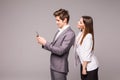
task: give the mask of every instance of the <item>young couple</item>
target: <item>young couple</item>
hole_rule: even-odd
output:
[[[67,75],[69,71],[68,58],[69,53],[71,46],[74,46],[75,53],[75,58],[76,64],[80,63],[81,67],[80,65],[81,71],[80,70],[81,75],[81,79],[84,80],[98,80],[98,62],[94,54],[94,36],[93,25],[93,21],[92,17],[88,16],[82,16],[78,22],[77,27],[80,31],[76,38],[75,39],[75,34],[73,30],[70,28],[69,21],[70,17],[68,11],[64,9],[60,9],[56,11],[52,14],[55,16],[57,27],[58,25],[58,30],[55,35],[53,41],[50,43],[43,38],[44,37],[38,36],[36,38],[38,42],[38,43],[42,45],[42,49],[43,48],[51,52],[50,63],[51,80],[67,80]]]

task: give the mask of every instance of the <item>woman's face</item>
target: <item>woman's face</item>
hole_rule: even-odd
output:
[[[83,18],[80,18],[80,19],[77,24],[78,29],[79,29],[83,30],[85,27],[84,23],[83,22]]]

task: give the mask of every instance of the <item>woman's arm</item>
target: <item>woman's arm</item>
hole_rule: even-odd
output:
[[[92,39],[92,35],[91,34],[87,34],[82,44],[82,48],[81,53],[82,51],[81,58],[83,62],[82,65],[82,74],[85,75],[87,74],[87,66],[88,64],[91,60],[91,55],[93,54],[91,54],[93,42]]]
[[[82,68],[82,74],[85,75],[87,74],[87,67],[88,61],[83,61]]]

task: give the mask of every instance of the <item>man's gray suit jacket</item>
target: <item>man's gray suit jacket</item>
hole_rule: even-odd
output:
[[[75,39],[75,34],[73,30],[69,27],[63,31],[58,37],[55,41],[56,34],[54,37],[53,42],[49,43],[48,41],[45,46],[42,47],[45,49],[51,51],[50,64],[50,68],[55,71],[67,73],[69,70],[68,59],[69,51],[71,47],[74,43]]]

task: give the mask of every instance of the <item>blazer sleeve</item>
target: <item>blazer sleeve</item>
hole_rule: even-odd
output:
[[[60,42],[61,44],[62,45],[56,46],[51,43],[47,42],[45,46],[43,47],[46,49],[57,55],[62,55],[67,51],[71,48],[70,47],[74,44],[75,37],[75,34],[72,32],[67,32],[64,36],[62,40],[62,42]]]
[[[90,52],[92,52],[92,48],[93,44],[92,35],[91,34],[87,34],[83,41],[81,49],[79,56],[81,57],[82,61],[91,61],[91,57],[92,53]]]

